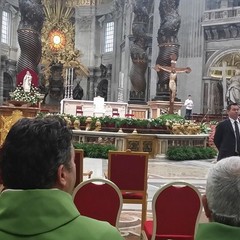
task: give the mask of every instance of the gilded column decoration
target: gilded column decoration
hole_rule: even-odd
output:
[[[21,19],[18,28],[18,40],[21,51],[20,57],[18,61],[17,68],[18,73],[25,69],[29,69],[38,72],[37,67],[40,61],[41,57],[42,48],[41,43],[41,30],[43,25],[44,17],[43,12],[43,8],[41,0],[19,0],[19,7],[21,15]]]
[[[14,110],[16,111],[13,111],[11,116],[4,116],[2,115],[0,119],[0,127],[1,125],[0,134],[0,145],[2,145],[9,131],[13,124],[17,122],[20,118],[23,118],[23,112],[19,110]]]
[[[133,42],[130,47],[130,52],[132,61],[132,65],[130,73],[130,78],[132,87],[130,93],[130,102],[135,100],[145,102],[146,81],[146,77],[145,75],[148,64],[148,56],[146,52],[148,39],[147,33],[147,29],[149,20],[148,9],[147,11],[148,4],[148,0],[135,0],[133,8],[134,14],[134,18],[132,28],[133,38]]]
[[[42,33],[43,50],[42,51],[42,63],[44,67],[44,77],[45,81],[43,84],[46,90],[45,103],[48,105],[58,105],[60,101],[63,97],[72,98],[73,83],[77,76],[88,76],[88,69],[80,62],[81,52],[75,48],[75,39],[74,10],[73,6],[70,1],[60,0],[43,0],[44,7],[44,11],[46,18],[43,28]]]
[[[158,38],[159,54],[156,63],[162,66],[167,66],[171,67],[171,56],[175,54],[176,58],[175,61],[177,61],[179,49],[178,37],[177,37],[181,22],[180,16],[178,12],[179,2],[181,0],[160,0],[159,10],[161,21],[160,27],[158,31]],[[166,71],[159,71],[158,74],[159,81],[158,79],[157,86],[156,95],[155,99],[158,100],[168,101],[170,99],[169,82],[170,73]],[[175,80],[177,83],[177,78]]]

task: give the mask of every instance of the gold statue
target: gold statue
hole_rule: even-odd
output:
[[[98,118],[95,124],[95,128],[94,131],[100,131],[101,129],[101,123],[99,119]]]

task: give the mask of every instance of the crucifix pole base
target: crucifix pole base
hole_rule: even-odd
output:
[[[153,100],[148,102],[149,109],[150,111],[149,118],[153,118],[154,119],[158,117],[163,114],[170,113],[170,104],[169,100],[167,101],[161,101]],[[181,109],[184,103],[182,102],[174,102],[172,113],[181,115]]]
[[[169,112],[167,113],[171,114],[174,114],[174,102],[170,101],[169,108]]]

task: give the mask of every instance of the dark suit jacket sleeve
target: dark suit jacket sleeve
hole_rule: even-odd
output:
[[[220,122],[216,127],[215,131],[214,140],[214,144],[216,145],[217,149],[219,149],[223,138],[224,128],[224,122]]]

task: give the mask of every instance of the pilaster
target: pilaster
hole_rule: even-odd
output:
[[[6,1],[5,0],[1,0],[0,3],[0,105],[2,105],[3,101],[3,71],[2,60],[1,55],[2,57],[2,50],[1,39],[2,35],[1,37],[2,29],[2,16],[3,8],[5,4]]]

